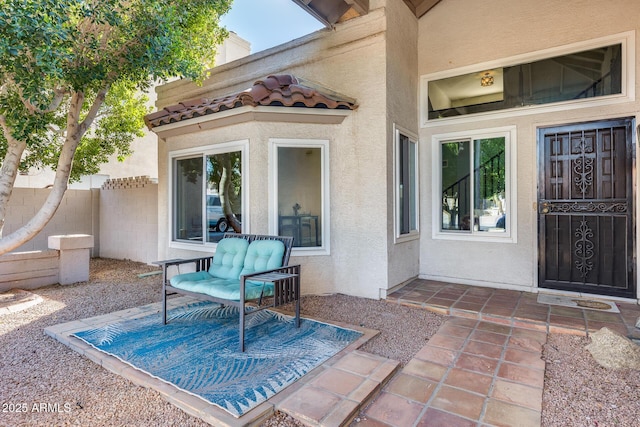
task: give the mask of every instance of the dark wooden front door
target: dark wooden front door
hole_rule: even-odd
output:
[[[586,124],[538,129],[539,178],[538,187],[539,278],[539,287],[635,298],[635,258],[634,243],[635,227],[633,201],[634,153],[632,119],[621,119]]]

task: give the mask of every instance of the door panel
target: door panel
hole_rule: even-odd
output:
[[[578,125],[538,129],[539,168],[538,199],[539,265],[539,286],[541,287],[618,296],[635,297],[635,252],[634,243],[635,227],[633,203],[633,119],[616,120]]]

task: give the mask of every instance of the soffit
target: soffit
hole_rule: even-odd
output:
[[[367,14],[369,10],[369,0],[291,0],[297,4],[329,28],[332,28],[336,23]],[[404,0],[405,3],[415,15],[419,18],[442,0]]]
[[[369,10],[369,0],[291,0],[297,4],[329,28],[332,28],[336,23],[367,14]]]
[[[419,18],[428,12],[432,8],[442,0],[404,0],[405,3],[418,18]]]
[[[276,107],[300,107],[306,109],[335,110],[354,110],[358,107],[355,99],[344,96],[314,83],[308,82],[288,74],[273,75],[257,81],[249,89],[223,97],[211,99],[207,98],[200,98],[181,102],[145,116],[145,122],[150,129],[195,118],[241,108],[265,106]]]

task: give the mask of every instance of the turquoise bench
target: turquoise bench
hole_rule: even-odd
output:
[[[244,352],[245,318],[262,310],[295,302],[295,326],[300,327],[300,265],[288,266],[293,242],[292,237],[226,233],[217,245],[215,255],[206,257],[160,261],[156,263],[163,267],[163,323],[167,324],[167,296],[175,294],[188,295],[197,298],[239,308],[239,333],[240,351]],[[179,266],[185,264],[195,265],[195,271],[176,275],[168,279],[167,269],[172,266]]]

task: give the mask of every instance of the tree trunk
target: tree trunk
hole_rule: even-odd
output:
[[[236,233],[241,233],[241,223],[234,214],[231,206],[232,192],[233,192],[232,185],[232,175],[233,173],[230,156],[229,154],[223,154],[219,156],[220,160],[220,165],[222,169],[219,186],[219,195],[222,208],[228,223]]]
[[[0,169],[0,239],[2,239],[2,231],[4,226],[8,204],[11,197],[13,188],[18,171],[21,157],[26,147],[26,143],[19,141],[12,140],[8,137],[9,142],[6,154]]]
[[[67,135],[59,157],[54,183],[51,191],[42,207],[25,225],[9,235],[0,239],[0,255],[10,252],[36,236],[49,222],[59,207],[67,188],[74,155],[82,136],[95,116],[86,118],[82,125],[79,121],[82,105],[84,101],[84,93],[76,92],[72,97],[67,118]],[[0,208],[6,211],[6,204],[0,199]],[[99,96],[95,102],[101,104],[105,98]],[[10,185],[12,190],[17,167]],[[0,197],[2,197],[4,188],[0,187]],[[5,178],[3,175],[0,179],[0,186]]]

